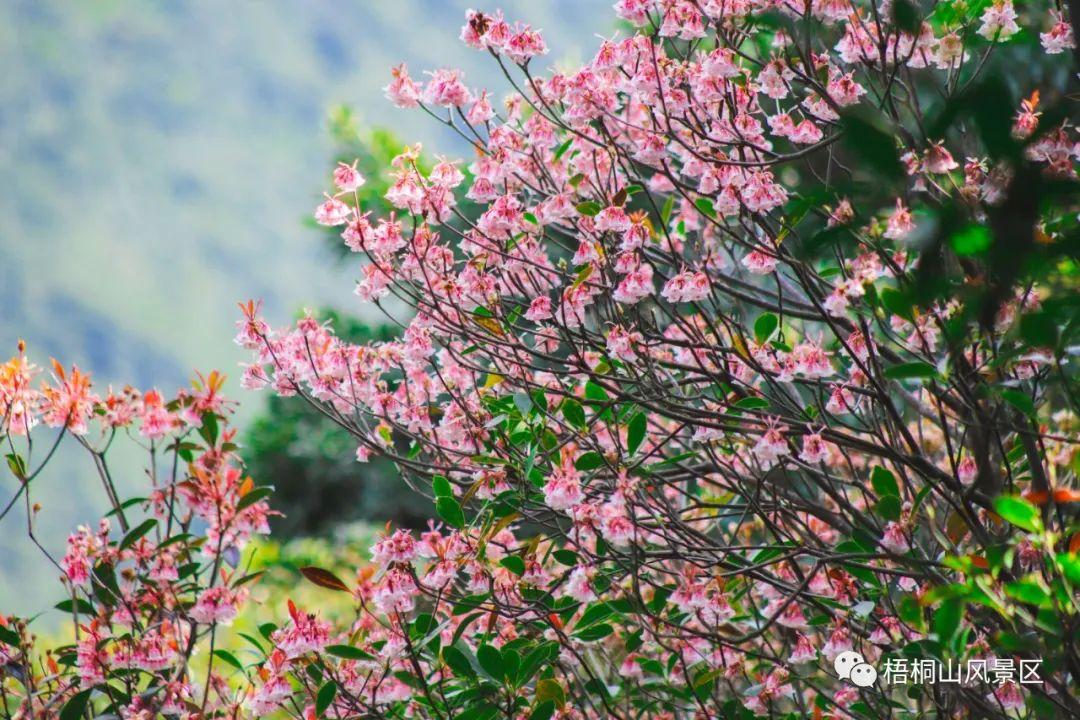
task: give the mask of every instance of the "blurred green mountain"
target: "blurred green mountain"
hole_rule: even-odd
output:
[[[186,383],[194,368],[219,367],[235,378],[242,353],[231,343],[238,299],[264,298],[270,316],[286,319],[300,307],[347,303],[356,268],[336,261],[323,236],[303,226],[327,181],[333,147],[326,120],[329,106],[350,105],[365,125],[391,127],[404,141],[422,140],[429,153],[465,154],[457,139],[421,114],[396,110],[381,95],[391,65],[407,60],[413,73],[446,65],[462,67],[473,86],[505,87],[489,58],[462,45],[456,38],[469,2],[456,0],[282,1],[222,3],[209,0],[127,1],[10,0],[0,4],[0,295],[0,351],[10,354],[21,336],[41,364],[50,354],[93,371],[100,384],[130,382],[169,390]],[[563,65],[589,55],[595,33],[609,34],[613,25],[609,0],[500,1],[509,19],[523,19],[544,30],[552,49],[546,64]],[[52,550],[60,551],[69,528],[97,517],[102,505],[87,469],[66,459],[36,481],[35,496],[44,503],[38,530]],[[54,594],[50,571],[24,535],[24,519],[13,513],[0,527],[0,609],[24,611],[37,608]],[[135,464],[120,481],[132,487],[142,479]],[[247,394],[247,419],[263,400]],[[15,489],[0,486],[0,500]]]

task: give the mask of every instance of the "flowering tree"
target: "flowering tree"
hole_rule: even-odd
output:
[[[570,73],[534,73],[546,45],[538,31],[471,11],[461,38],[497,62],[516,91],[498,112],[488,92],[470,90],[457,70],[436,70],[423,84],[398,67],[386,92],[399,106],[420,108],[459,132],[477,153],[468,168],[447,160],[422,170],[414,147],[395,158],[387,198],[397,211],[375,219],[356,198],[365,178],[344,164],[315,216],[362,259],[356,294],[403,326],[400,340],[352,345],[312,317],[278,330],[246,303],[237,340],[254,354],[243,385],[304,398],[357,438],[356,460],[389,455],[413,489],[432,498],[441,521],[419,536],[389,528],[353,580],[308,567],[310,581],[355,599],[355,620],[340,628],[290,605],[288,619],[250,642],[253,655],[214,665],[201,685],[171,656],[172,679],[200,704],[173,713],[439,718],[1046,717],[1077,716],[1079,572],[1076,473],[1075,287],[1080,144],[1070,123],[1074,37],[1062,8],[1041,2],[804,2],[620,0],[615,9],[634,29],[628,38],[604,41],[592,61]],[[101,664],[129,681],[124,693],[76,663],[77,673],[59,671],[50,692],[162,711],[166,679],[110,650]],[[835,677],[834,661],[852,651],[881,670],[928,660],[982,662],[983,675],[940,684],[851,683]],[[227,579],[158,614],[193,638],[210,636],[240,591]],[[91,605],[99,629],[117,643],[118,609]],[[483,209],[474,222],[457,210],[461,195]],[[99,553],[113,551],[107,541],[75,540]],[[1007,670],[1037,664],[1037,678]],[[202,599],[215,589],[231,602]]]

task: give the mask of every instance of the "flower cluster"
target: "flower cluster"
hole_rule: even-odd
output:
[[[912,647],[982,657],[1021,649],[999,643],[1012,620],[964,617],[978,574],[1037,571],[1066,583],[1076,561],[1050,559],[1077,528],[1063,519],[1055,534],[1022,540],[1024,566],[1010,570],[999,515],[1041,533],[1000,506],[1003,492],[1026,513],[1074,499],[1076,410],[1051,390],[1062,348],[1020,332],[1021,317],[1037,316],[1050,290],[1029,284],[1002,289],[990,323],[978,324],[979,296],[918,297],[923,276],[941,262],[975,263],[993,240],[989,231],[1026,182],[1075,181],[1080,145],[1069,123],[1043,124],[1037,92],[1015,108],[998,109],[1020,152],[920,119],[932,94],[952,99],[979,82],[979,65],[1033,28],[1047,57],[1075,46],[1062,12],[999,2],[941,7],[921,23],[910,3],[619,1],[615,11],[639,30],[602,43],[592,60],[574,71],[535,74],[530,61],[546,47],[532,29],[470,11],[461,38],[522,78],[501,110],[450,68],[418,81],[398,66],[386,93],[394,103],[443,115],[477,150],[467,167],[443,159],[425,174],[410,147],[393,162],[392,214],[375,222],[363,208],[335,197],[316,212],[363,261],[356,294],[367,304],[397,297],[415,310],[399,340],[354,346],[310,315],[291,328],[272,329],[254,304],[246,306],[237,341],[255,354],[245,384],[308,399],[354,432],[360,461],[378,452],[396,459],[406,481],[433,498],[444,524],[416,540],[398,531],[375,545],[377,572],[351,591],[381,620],[377,634],[354,633],[355,646],[410,679],[408,700],[337,694],[337,712],[432,717],[460,711],[480,717],[711,717],[794,712],[828,717],[887,712],[888,694],[816,682],[833,657],[854,648],[872,662]],[[1017,693],[970,687],[960,701],[991,717],[1015,710]],[[1045,244],[1066,236],[1076,199],[1030,218]],[[1076,708],[1064,667],[1037,692],[1038,710]],[[951,261],[919,252],[934,232],[946,232]],[[1077,608],[1039,589],[1040,602],[1067,616]],[[977,558],[992,549],[995,566],[972,559],[942,566],[944,554]],[[968,287],[986,276],[966,268]]]
[[[251,537],[269,532],[267,493],[243,475],[227,420],[233,409],[220,392],[224,377],[212,372],[168,400],[156,390],[95,393],[90,377],[76,367],[66,370],[54,360],[52,377],[36,383],[40,370],[28,361],[21,343],[18,354],[5,364],[0,379],[0,435],[10,447],[9,467],[20,484],[4,515],[24,498],[31,527],[37,510],[30,510],[34,482],[66,435],[75,436],[91,456],[113,510],[94,528],[80,527],[69,536],[62,558],[47,558],[61,570],[67,596],[57,607],[71,616],[74,643],[39,656],[25,621],[0,617],[5,675],[20,678],[19,690],[7,685],[1,707],[9,717],[76,717],[91,706],[91,696],[119,678],[123,688],[107,694],[109,711],[129,719],[162,715],[194,717],[203,709],[239,707],[247,696],[231,689],[219,671],[196,681],[190,669],[191,659],[218,627],[232,622],[246,597],[248,577],[237,562]],[[105,454],[116,440],[128,434],[145,447],[152,458],[147,470],[152,484],[144,496],[121,501]],[[33,441],[38,424],[56,428],[56,437],[45,456],[38,458]]]

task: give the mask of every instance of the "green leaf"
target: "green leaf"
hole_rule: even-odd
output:
[[[698,211],[710,218],[715,219],[717,215],[713,202],[708,198],[702,197],[695,200],[694,204]]]
[[[327,653],[333,656],[351,660],[372,660],[375,658],[369,653],[364,651],[359,648],[348,645],[338,644],[328,646],[324,649]]]
[[[492,645],[484,643],[477,648],[477,659],[481,667],[493,678],[503,678],[503,673],[502,669],[503,663],[502,653]]]
[[[938,375],[936,368],[928,363],[919,361],[905,363],[898,364],[885,369],[884,374],[887,378],[897,380],[925,378],[932,378]]]
[[[229,651],[222,649],[218,649],[213,652],[214,656],[222,660],[228,664],[239,670],[243,671],[243,664]]]
[[[760,344],[763,344],[772,338],[779,326],[779,319],[774,313],[764,313],[758,317],[754,324],[754,333],[756,341]]]
[[[890,496],[900,497],[899,487],[895,477],[892,472],[881,466],[874,466],[871,472],[871,484],[875,492],[879,497]]]
[[[502,658],[502,677],[511,684],[516,684],[521,664],[521,659],[519,654],[514,650],[508,648],[504,648],[501,652]]]
[[[557,147],[554,153],[554,160],[558,161],[565,153],[571,146],[574,138],[570,138],[565,141]]]
[[[610,398],[606,390],[600,385],[590,380],[585,383],[585,389],[584,394],[586,399],[598,402],[607,402]]]
[[[520,577],[524,575],[526,567],[523,559],[516,555],[510,555],[500,560],[500,565]]]
[[[1017,390],[1006,389],[1001,391],[1001,395],[1003,399],[1029,417],[1035,415],[1036,409],[1033,401],[1027,394]]]
[[[879,516],[887,520],[899,520],[902,510],[900,499],[894,495],[884,495],[875,505],[875,510]]]
[[[433,492],[436,498],[447,497],[453,498],[453,492],[451,484],[445,476],[437,475],[432,478],[432,486]]]
[[[964,602],[958,598],[952,598],[942,602],[938,609],[934,613],[932,620],[932,628],[942,642],[946,643],[951,640],[959,628],[963,613]]]
[[[92,689],[88,689],[80,692],[73,696],[63,707],[59,715],[59,720],[79,720],[84,714],[89,703]]]
[[[602,209],[598,203],[594,201],[585,201],[578,204],[577,209],[580,214],[588,216],[596,216]]]
[[[908,294],[892,288],[884,288],[880,293],[880,298],[884,307],[894,314],[910,321],[914,321],[914,316],[912,311],[914,303]]]
[[[674,208],[675,200],[674,194],[668,196],[667,200],[666,200],[661,212],[661,220],[664,226],[668,225]]]
[[[609,618],[614,612],[613,608],[606,602],[600,602],[590,605],[582,614],[576,623],[578,629],[587,627],[602,620]]]
[[[26,469],[25,462],[21,455],[17,453],[9,453],[6,456],[8,466],[11,471],[18,479],[22,480],[26,478]]]
[[[913,35],[918,33],[922,22],[922,15],[913,5],[909,0],[894,0],[892,7],[892,18],[894,26]]]
[[[1020,497],[1014,496],[1000,496],[994,499],[995,511],[1004,519],[1012,524],[1030,532],[1040,532],[1042,528],[1042,522],[1038,509],[1028,501]]]
[[[1024,314],[1020,319],[1020,336],[1030,344],[1037,347],[1053,348],[1058,345],[1058,330],[1057,323],[1053,315],[1046,311]]]
[[[513,395],[513,399],[515,406],[523,417],[529,416],[533,408],[533,403],[531,397],[526,393],[520,392]]]
[[[890,181],[904,177],[904,170],[898,156],[895,135],[891,130],[881,128],[876,124],[879,118],[868,113],[849,112],[842,117],[843,141],[849,151],[863,160],[868,173],[878,176],[882,186],[887,187]]]
[[[463,529],[465,526],[465,518],[461,506],[454,497],[445,496],[436,498],[436,509],[439,516],[449,525],[458,529]]]
[[[579,429],[584,428],[586,424],[585,413],[580,403],[572,399],[566,399],[562,404],[561,410],[564,417],[571,425]]]
[[[554,714],[556,707],[554,700],[546,700],[538,703],[529,716],[529,720],[549,720]]]
[[[487,702],[480,701],[461,712],[455,716],[454,720],[491,720],[500,714],[500,708]]]
[[[542,679],[536,682],[536,689],[535,696],[538,703],[549,701],[553,701],[556,706],[560,708],[564,706],[566,701],[566,696],[565,691],[560,683],[553,679]]]
[[[604,459],[599,453],[591,451],[585,453],[579,457],[575,463],[575,468],[580,471],[586,471],[595,469],[604,465]]]
[[[268,497],[274,492],[274,486],[259,486],[244,494],[238,502],[236,506],[236,511],[239,512]]]
[[[980,254],[986,251],[991,246],[991,237],[989,229],[982,225],[969,225],[950,237],[950,243],[954,251],[960,256],[970,256]]]
[[[330,706],[335,699],[338,689],[337,683],[330,679],[320,688],[317,694],[315,707],[316,715],[321,717]]]
[[[739,408],[752,410],[763,409],[770,407],[770,403],[766,398],[749,396],[739,399],[734,405]]]
[[[219,425],[217,415],[209,411],[203,413],[201,417],[202,424],[199,430],[200,435],[207,441],[208,445],[214,446],[216,444],[219,432]]]
[[[574,637],[584,642],[593,642],[607,637],[613,633],[613,628],[610,624],[604,623],[600,623],[592,625],[574,633]]]
[[[1054,556],[1057,564],[1060,569],[1063,576],[1073,584],[1080,586],[1080,556],[1074,553],[1059,553]]]
[[[152,518],[145,521],[128,532],[122,540],[118,548],[122,550],[129,548],[156,526],[158,523],[157,519]]]
[[[79,597],[74,603],[71,599],[64,600],[58,603],[54,606],[56,609],[66,613],[70,613],[75,609],[79,614],[94,615],[95,611],[91,603]]]
[[[1049,605],[1050,601],[1050,597],[1044,588],[1040,585],[1038,581],[1033,578],[1024,578],[1010,582],[1005,584],[1005,592],[1012,598],[1022,603],[1040,606]]]
[[[451,646],[447,646],[442,649],[442,658],[445,664],[458,676],[472,678],[476,676],[475,670],[464,653],[455,647]]]
[[[628,424],[627,439],[627,448],[629,456],[635,454],[640,447],[645,437],[647,429],[647,417],[645,413],[638,411],[630,420]]]

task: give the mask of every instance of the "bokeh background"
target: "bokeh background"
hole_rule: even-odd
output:
[[[171,391],[189,381],[195,369],[220,368],[231,375],[229,393],[244,402],[239,418],[248,438],[265,438],[253,463],[288,473],[295,485],[282,502],[295,504],[302,522],[285,528],[289,533],[330,533],[339,519],[394,514],[387,476],[370,492],[355,492],[364,472],[387,475],[385,467],[365,470],[340,459],[347,442],[310,426],[294,407],[267,408],[266,398],[241,391],[235,383],[243,353],[231,343],[239,300],[263,298],[269,316],[285,321],[302,308],[335,308],[347,317],[360,311],[350,300],[356,271],[307,220],[327,183],[332,161],[351,142],[423,142],[427,154],[467,155],[460,140],[421,113],[398,110],[382,97],[391,65],[406,61],[413,75],[442,66],[462,67],[470,86],[506,90],[496,64],[457,40],[469,2],[454,0],[168,0],[139,2],[114,0],[1,0],[0,13],[0,349],[7,358],[22,337],[39,365],[53,356],[91,371],[100,385],[129,383]],[[502,0],[506,16],[541,28],[552,50],[542,64],[562,68],[591,55],[598,36],[616,31],[609,0]],[[104,501],[85,459],[71,455],[35,481],[39,535],[57,553],[71,527],[101,516]],[[25,536],[25,516],[13,512],[0,525],[0,609],[28,613],[56,595],[55,574]],[[122,484],[134,488],[141,479],[137,456],[119,468]],[[377,318],[356,315],[354,333],[378,333]],[[318,515],[329,506],[347,509],[341,518]],[[15,487],[0,487],[4,502]]]

